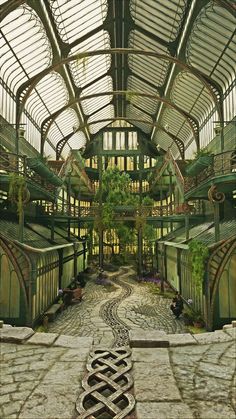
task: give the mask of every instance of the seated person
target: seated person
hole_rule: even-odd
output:
[[[183,301],[179,293],[177,291],[176,294],[172,301],[170,308],[177,319],[179,317],[183,310]]]

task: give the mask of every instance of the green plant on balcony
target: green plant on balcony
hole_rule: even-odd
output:
[[[190,244],[189,245],[189,249],[191,257],[192,269],[192,277],[196,286],[196,288],[199,292],[202,291],[202,286],[204,277],[205,267],[205,263],[207,258],[209,254],[209,250],[207,246],[200,242],[196,240],[192,240]]]
[[[22,221],[23,215],[23,208],[26,203],[29,202],[30,197],[30,193],[27,187],[25,178],[15,173],[11,173],[9,176],[9,190],[8,194],[9,198],[12,202],[17,204],[17,211],[19,218],[19,223],[23,222]]]

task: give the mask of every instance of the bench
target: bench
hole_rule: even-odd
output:
[[[57,312],[61,309],[61,304],[54,304],[43,314],[48,317],[48,321],[50,322],[54,320]]]

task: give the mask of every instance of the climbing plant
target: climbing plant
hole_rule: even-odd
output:
[[[194,281],[196,285],[197,290],[200,291],[202,290],[202,287],[204,276],[205,263],[207,258],[209,254],[209,250],[207,246],[200,242],[196,240],[192,240],[190,244],[189,243],[189,248],[191,257],[192,267],[192,276]]]
[[[15,173],[11,173],[9,176],[9,192],[8,194],[9,198],[12,202],[17,204],[17,211],[19,218],[19,223],[23,222],[22,221],[23,215],[23,210],[24,204],[25,204],[29,201],[30,195],[30,194],[27,188],[25,178]]]

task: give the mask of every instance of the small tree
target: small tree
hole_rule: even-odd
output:
[[[114,254],[114,247],[112,241],[115,233],[119,240],[120,255],[126,260],[126,246],[135,242],[134,226],[129,221],[115,220],[115,212],[117,207],[122,206],[132,206],[137,207],[138,199],[130,193],[131,179],[128,174],[120,172],[120,171],[116,166],[113,168],[109,168],[102,174],[102,190],[95,195],[95,200],[99,201],[99,193],[101,193],[103,205],[101,214],[99,213],[95,220],[94,227],[99,231],[103,230],[106,240],[105,245],[111,246],[112,250],[112,254]]]

